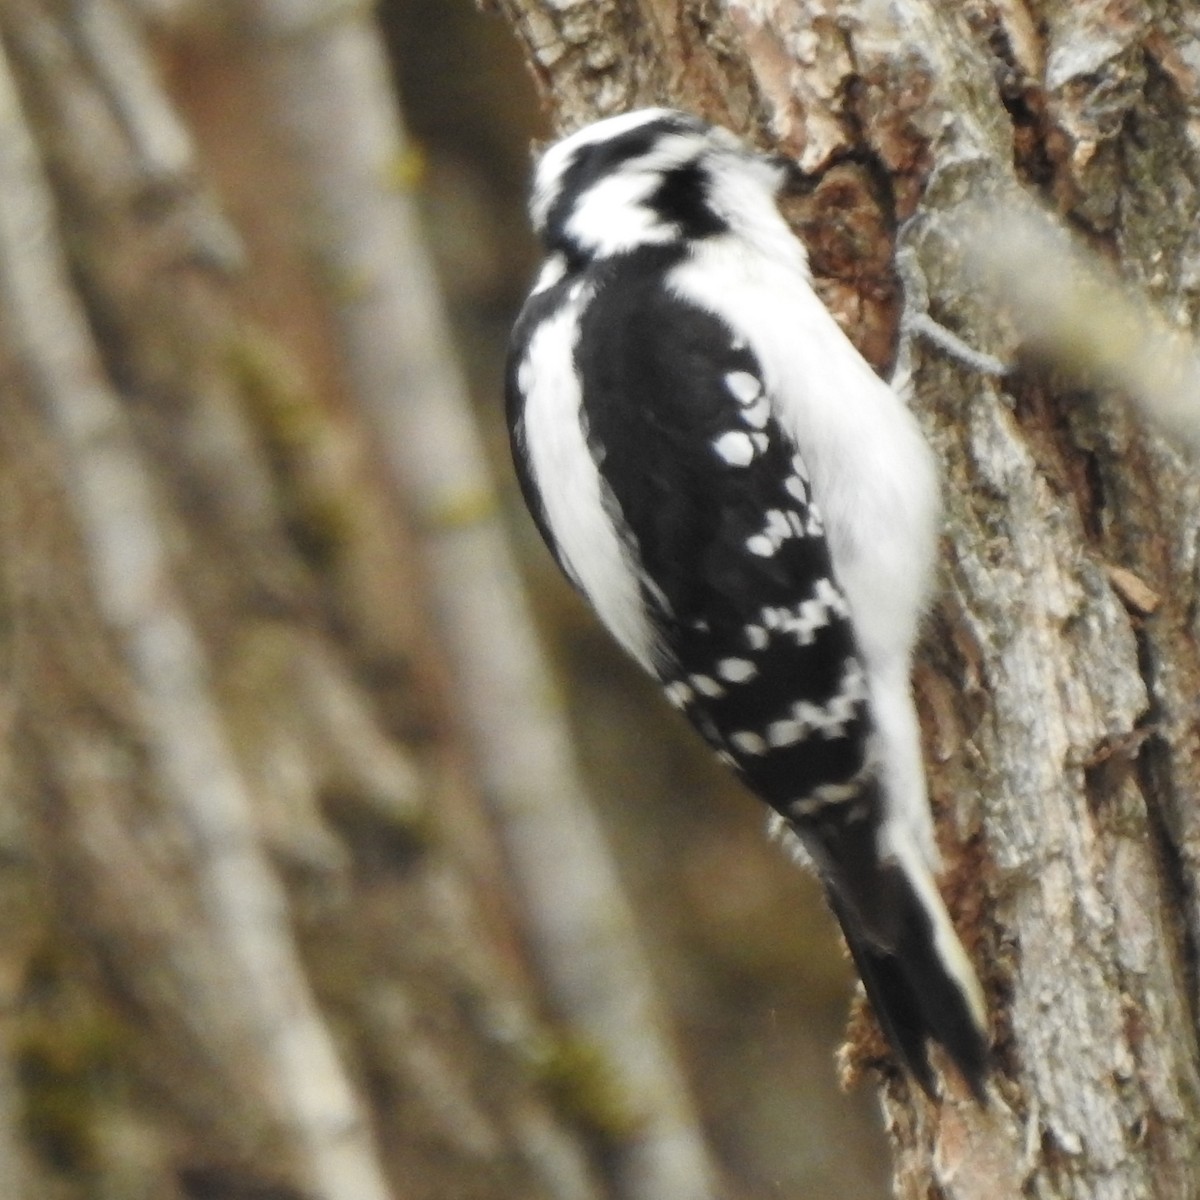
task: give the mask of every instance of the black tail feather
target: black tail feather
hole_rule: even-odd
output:
[[[863,792],[869,819],[855,819],[853,810],[831,804],[808,824],[791,823],[821,877],[876,1016],[895,1053],[928,1095],[935,1096],[935,1079],[928,1053],[928,1041],[938,1042],[981,1104],[989,1067],[988,1038],[983,996],[972,966],[951,923],[923,853],[902,824],[889,825],[884,817],[885,805],[877,786]]]
[[[890,864],[882,869],[898,876],[889,890],[895,906],[889,915],[888,949],[880,947],[857,914],[830,891],[830,904],[841,925],[853,959],[882,1030],[903,1065],[931,1098],[936,1096],[935,1079],[926,1048],[930,1039],[942,1046],[980,1104],[986,1102],[985,1082],[990,1067],[987,1040],[960,981],[938,952],[932,917],[899,868]]]

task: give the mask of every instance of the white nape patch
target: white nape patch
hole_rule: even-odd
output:
[[[717,665],[717,674],[726,681],[732,683],[740,683],[745,682],[753,678],[758,674],[758,670],[754,663],[749,660],[737,658],[728,658],[720,661]]]
[[[639,567],[633,560],[629,536],[611,515],[619,511],[608,491],[585,439],[581,411],[582,400],[574,359],[580,316],[591,294],[587,292],[558,309],[535,329],[517,373],[518,386],[524,398],[524,448],[541,498],[550,532],[569,575],[586,595],[602,621],[623,648],[645,669],[653,674],[662,653],[643,604]]]
[[[725,689],[715,680],[709,676],[700,674],[689,676],[689,682],[694,690],[698,693],[709,698],[719,698],[725,694]]]
[[[755,450],[750,435],[739,431],[730,431],[721,435],[712,442],[713,449],[729,465],[741,467],[747,466],[755,457]]]
[[[667,174],[694,159],[705,143],[704,136],[689,131],[663,133],[645,154],[630,159],[600,178],[576,198],[564,227],[567,236],[598,258],[610,257],[644,245],[668,243],[679,239],[680,231],[676,223],[664,220],[648,201],[658,192]]]
[[[724,375],[724,382],[731,393],[740,404],[750,405],[762,395],[762,384],[754,375],[743,371],[735,371]]]
[[[664,222],[654,210],[645,203],[662,183],[658,174],[623,171],[603,178],[579,197],[565,226],[566,235],[599,258],[610,257],[643,245],[669,243],[680,235],[675,223]]]
[[[578,152],[588,146],[607,141],[655,120],[675,117],[673,110],[659,107],[636,110],[589,124],[550,146],[540,158],[535,171],[530,214],[535,231],[540,232],[544,227],[552,207],[560,195],[563,178],[576,159]]]
[[[560,254],[553,254],[547,258],[543,264],[531,291],[531,295],[536,295],[549,289],[559,282],[566,274],[568,269],[565,257]]]
[[[739,731],[730,735],[729,742],[738,750],[745,754],[758,756],[767,752],[768,747],[766,742],[759,734],[747,731]]]

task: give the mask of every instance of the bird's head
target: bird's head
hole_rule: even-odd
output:
[[[530,209],[534,229],[549,251],[563,253],[571,262],[585,262],[626,253],[647,245],[663,245],[729,233],[745,234],[758,222],[779,222],[774,197],[799,171],[789,158],[758,152],[726,130],[684,112],[663,108],[649,108],[597,121],[550,145],[536,167]]]

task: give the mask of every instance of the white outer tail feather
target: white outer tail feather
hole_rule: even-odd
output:
[[[923,860],[923,856],[902,827],[892,828],[885,826],[881,833],[881,857],[896,862],[909,880],[928,915],[934,931],[934,944],[938,957],[967,1001],[971,1014],[980,1030],[986,1030],[988,1022],[985,999],[975,971],[963,947],[933,878]]]

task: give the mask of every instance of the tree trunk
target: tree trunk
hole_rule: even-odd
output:
[[[1200,937],[1197,580],[1200,486],[1182,452],[1141,423],[1118,396],[1021,355],[1019,311],[1006,314],[963,260],[981,226],[963,222],[963,208],[987,199],[1008,210],[1038,199],[1179,327],[1195,327],[1200,285],[1200,151],[1195,104],[1200,29],[1143,5],[1051,0],[1034,8],[1009,0],[953,6],[906,0],[831,5],[780,0],[610,6],[525,0],[494,0],[521,37],[533,71],[562,128],[643,104],[664,103],[694,110],[824,175],[811,201],[791,215],[808,244],[822,295],[881,371],[896,359],[903,296],[975,348],[1020,367],[999,378],[921,338],[911,347],[916,410],[943,466],[946,511],[942,585],[915,675],[946,868],[942,886],[990,995],[996,1067],[989,1108],[950,1098],[932,1105],[888,1068],[880,1076],[900,1196],[961,1200],[1016,1196],[1133,1199],[1200,1195],[1200,1071],[1195,958]],[[881,1045],[867,1022],[856,1021],[844,1061],[850,1078],[879,1063]],[[919,332],[925,314],[910,308],[903,326]]]

